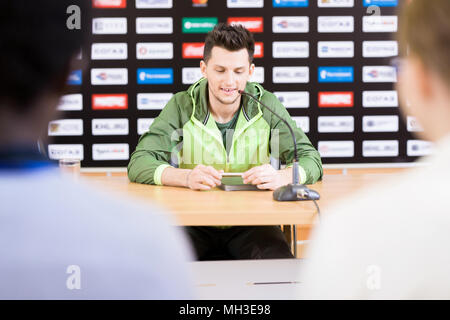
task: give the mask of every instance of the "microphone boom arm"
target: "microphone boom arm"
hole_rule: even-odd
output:
[[[285,123],[289,130],[293,140],[294,144],[294,155],[292,177],[293,182],[291,183],[294,185],[298,185],[300,181],[299,173],[298,160],[297,144],[295,135],[293,130],[289,123],[279,115],[254,96],[251,94],[242,90],[238,90],[238,91],[241,95],[245,95],[249,97],[254,100],[265,108],[273,114],[278,118]]]

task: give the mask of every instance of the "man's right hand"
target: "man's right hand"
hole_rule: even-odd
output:
[[[208,190],[215,187],[220,185],[222,177],[223,170],[218,171],[211,166],[198,165],[188,173],[186,180],[186,187],[187,187],[193,190]]]

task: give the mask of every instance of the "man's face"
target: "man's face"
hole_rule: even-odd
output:
[[[238,90],[244,90],[247,82],[252,75],[255,67],[254,64],[250,64],[247,49],[244,48],[238,51],[229,51],[223,48],[216,46],[212,48],[211,55],[207,63],[201,60],[200,67],[203,75],[208,81],[210,103],[218,102],[224,105],[230,105],[235,103],[240,97]]]

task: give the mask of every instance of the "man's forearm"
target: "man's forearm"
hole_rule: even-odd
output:
[[[187,187],[187,180],[189,173],[193,170],[187,169],[183,169],[168,167],[164,169],[161,177],[161,181],[163,185],[170,186],[183,187]],[[284,184],[292,183],[292,167],[279,170],[279,173],[283,176],[282,180],[286,183]]]
[[[166,167],[162,173],[161,180],[162,184],[168,186],[187,187],[187,180],[188,174],[193,170],[187,169],[182,169],[170,167]]]

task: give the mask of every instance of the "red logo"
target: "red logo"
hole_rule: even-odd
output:
[[[259,33],[263,32],[263,18],[261,17],[229,17],[227,21],[228,25],[241,25],[248,29],[250,32]]]
[[[93,0],[93,8],[126,8],[126,0]]]
[[[121,110],[128,109],[128,94],[92,94],[92,110]]]
[[[319,107],[353,107],[354,105],[354,93],[352,92],[319,92],[318,98],[318,103]]]
[[[182,58],[187,59],[199,59],[203,58],[204,43],[202,42],[196,42],[194,43],[183,43],[182,46]]]
[[[192,0],[193,6],[207,6],[208,2],[208,0]]]
[[[255,42],[255,45],[254,58],[263,58],[264,56],[264,51],[263,42]]]

